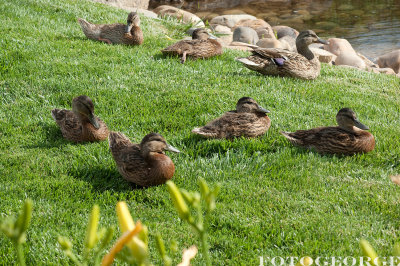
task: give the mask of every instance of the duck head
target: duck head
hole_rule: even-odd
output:
[[[368,130],[369,128],[358,120],[354,111],[349,108],[343,108],[341,109],[340,109],[336,116],[336,120],[339,126],[343,128],[353,130],[353,126],[363,130]]]
[[[96,118],[94,115],[94,106],[92,101],[89,97],[85,95],[81,95],[73,99],[72,104],[72,110],[77,116],[81,118],[81,120],[85,120],[89,121],[97,130],[100,126]]]
[[[140,144],[142,156],[145,158],[149,158],[155,155],[160,154],[165,154],[165,151],[169,151],[177,153],[181,152],[180,151],[167,143],[163,136],[157,133],[150,133],[145,136],[142,140]]]
[[[205,40],[207,40],[210,36],[208,32],[207,33],[206,29],[202,28],[197,28],[199,29],[195,29],[192,33],[192,39]]]
[[[130,12],[127,19],[127,24],[125,28],[125,33],[130,33],[131,30],[133,26],[140,26],[140,19],[139,15],[135,12]]]
[[[310,30],[308,30],[300,32],[296,39],[296,46],[300,46],[307,45],[307,46],[313,43],[317,43],[328,44],[328,42],[324,40],[319,38],[314,31]]]
[[[266,109],[262,107],[253,99],[249,97],[243,97],[239,99],[236,105],[236,111],[239,113],[258,113],[265,114],[271,112]]]

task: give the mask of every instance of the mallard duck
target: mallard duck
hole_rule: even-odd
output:
[[[258,103],[253,99],[249,97],[243,97],[236,103],[236,110],[227,112],[217,119],[211,121],[206,125],[202,127],[193,129],[192,133],[200,135],[207,138],[226,138],[228,139],[241,136],[248,137],[256,137],[265,133],[269,128],[271,123],[270,118],[265,114],[270,112],[257,104]]]
[[[109,132],[106,124],[94,115],[94,106],[92,100],[88,96],[82,95],[73,99],[72,104],[72,110],[58,109],[53,109],[51,112],[55,121],[60,128],[64,138],[70,141],[77,142],[86,142],[101,141],[106,139]]]
[[[187,55],[194,59],[203,58],[207,58],[222,54],[222,47],[220,43],[215,39],[208,38],[211,37],[206,30],[202,28],[194,30],[192,34],[192,40],[182,40],[162,50],[161,52],[166,55],[179,55],[181,58],[181,63],[185,63]]]
[[[370,133],[364,130],[370,129],[358,120],[354,111],[348,108],[341,108],[336,116],[336,120],[339,126],[333,127],[320,127],[308,130],[299,130],[295,132],[280,132],[294,145],[314,149],[318,152],[324,154],[335,154],[350,155],[358,153],[366,153],[373,150],[375,146],[374,136]]]
[[[245,67],[265,75],[281,76],[285,76],[309,80],[314,79],[320,74],[320,63],[318,59],[307,46],[313,43],[320,43],[327,44],[328,42],[319,38],[311,29],[300,33],[296,39],[296,45],[298,53],[276,48],[257,48],[252,51],[252,55],[246,58],[237,58],[236,60],[244,64]]]
[[[79,22],[83,31],[87,38],[94,40],[105,42],[109,44],[139,45],[143,43],[143,33],[139,26],[140,26],[140,19],[139,15],[135,12],[131,12],[128,16],[127,21],[127,25],[122,24],[118,23],[112,24],[93,24],[81,18],[78,18],[78,22]]]
[[[144,187],[152,186],[162,184],[171,179],[175,171],[175,166],[171,159],[165,155],[165,151],[169,151],[179,153],[179,150],[167,144],[167,143],[163,136],[157,133],[150,133],[143,138],[140,144],[134,144],[123,134],[119,132],[110,132],[108,140],[110,149],[117,166],[118,170],[123,177],[128,181]]]

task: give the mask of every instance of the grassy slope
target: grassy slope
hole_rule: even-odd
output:
[[[101,207],[103,226],[116,224],[115,205],[118,200],[126,200],[134,216],[149,226],[151,232],[160,232],[166,239],[177,238],[180,249],[193,243],[193,233],[175,214],[165,186],[134,190],[119,175],[108,149],[107,142],[77,145],[64,141],[50,114],[53,107],[69,107],[73,96],[86,94],[94,100],[97,115],[107,123],[110,129],[121,131],[138,143],[147,132],[155,131],[164,135],[168,141],[184,152],[170,155],[176,166],[175,183],[188,190],[197,190],[197,177],[203,176],[209,183],[221,182],[223,186],[210,231],[212,258],[216,264],[257,264],[259,256],[344,255],[359,254],[358,239],[367,237],[383,254],[397,241],[400,216],[398,209],[399,190],[390,183],[388,175],[399,171],[399,78],[324,66],[320,78],[311,82],[282,78],[265,77],[245,69],[232,59],[241,53],[229,51],[217,58],[203,61],[189,61],[182,66],[176,58],[163,59],[160,55],[160,49],[172,42],[163,37],[161,23],[145,18],[141,19],[146,40],[142,47],[111,46],[87,40],[76,22],[76,16],[100,23],[123,22],[127,12],[88,2],[68,0],[7,0],[0,3],[0,31],[2,35],[0,42],[0,218],[15,213],[24,198],[33,198],[35,205],[33,222],[28,238],[30,248],[28,258],[31,263],[55,263],[65,259],[55,242],[58,234],[80,240],[74,243],[81,247],[89,210],[97,202]],[[320,155],[293,147],[279,134],[279,130],[293,130],[334,124],[337,109],[351,106],[376,137],[376,149],[369,154],[342,158]],[[232,141],[204,140],[191,135],[190,130],[233,108],[238,98],[243,96],[254,97],[259,103],[271,111],[272,127],[266,135],[258,139],[239,139]],[[0,240],[0,261],[8,264],[13,261],[11,244],[1,235]],[[159,265],[159,257],[153,251],[153,260]],[[151,249],[156,248],[151,237]],[[162,22],[171,31],[171,26]]]

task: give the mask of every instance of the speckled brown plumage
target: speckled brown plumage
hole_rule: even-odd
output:
[[[164,138],[160,134],[154,133],[150,133],[144,137],[140,144],[134,144],[123,134],[119,132],[110,132],[109,137],[109,146],[119,172],[127,181],[146,187],[162,184],[171,179],[175,171],[175,166],[171,159],[165,155],[165,151],[179,152],[178,150],[167,144]]]
[[[266,115],[269,111],[259,106],[254,99],[247,97],[242,97],[238,102],[236,106],[236,110],[227,112],[220,117],[208,123],[202,127],[193,129],[191,132],[207,138],[225,138],[229,139],[242,136],[247,137],[256,137],[265,133],[269,128],[271,123],[270,118]]]
[[[320,63],[318,59],[307,46],[317,42],[324,43],[327,41],[321,40],[313,31],[309,30],[300,33],[296,40],[296,44],[298,53],[276,48],[260,48],[252,50],[252,55],[246,58],[237,58],[236,60],[240,62],[250,69],[265,75],[293,77],[303,79],[314,79],[320,75]]]
[[[85,35],[90,39],[105,42],[109,44],[139,45],[143,43],[143,33],[140,27],[140,19],[138,14],[132,11],[128,16],[127,25],[122,24],[118,23],[112,24],[93,24],[83,19],[77,18]]]
[[[92,101],[89,97],[83,95],[73,99],[72,106],[74,110],[58,109],[53,109],[51,112],[53,118],[59,127],[64,138],[70,141],[77,142],[92,142],[105,140],[108,136],[109,131],[105,123],[93,114],[94,108]]]
[[[166,55],[176,55],[181,57],[181,62],[184,63],[187,56],[191,57],[192,59],[207,58],[222,54],[223,50],[221,44],[217,40],[209,38],[209,35],[205,29],[196,29],[192,35],[192,40],[183,40],[176,43],[162,50],[161,52]]]
[[[333,127],[320,127],[308,130],[298,130],[295,132],[281,132],[293,145],[300,146],[305,148],[314,149],[318,152],[324,154],[331,154],[350,155],[358,153],[366,153],[372,151],[375,146],[374,136],[370,133],[362,129],[369,129],[357,120],[354,112],[348,108],[342,108],[338,113],[336,118],[339,126]]]

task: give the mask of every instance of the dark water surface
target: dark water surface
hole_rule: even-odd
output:
[[[337,37],[347,39],[353,46],[355,50],[363,54],[371,59],[396,49],[400,49],[400,0],[284,0],[243,0],[241,1],[226,0],[227,6],[223,8],[216,8],[205,10],[209,5],[205,4],[200,4],[188,6],[191,12],[204,11],[209,11],[220,14],[235,10],[241,10],[244,12],[264,19],[272,25],[286,25],[291,26],[300,31],[306,29],[313,29],[322,37]],[[223,0],[217,0],[220,7]]]

